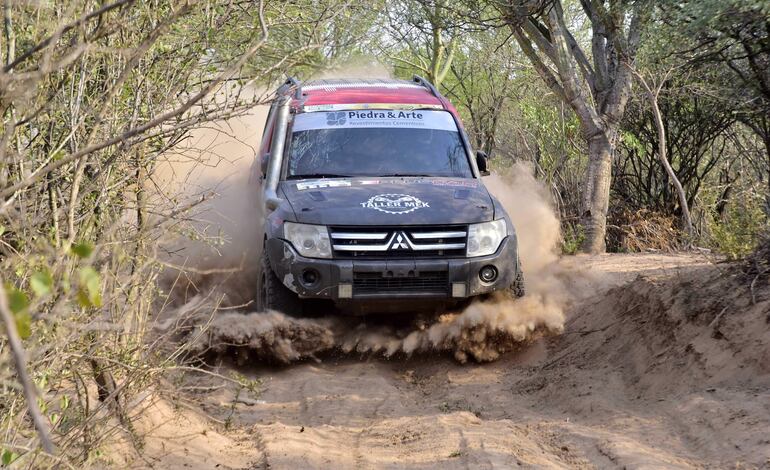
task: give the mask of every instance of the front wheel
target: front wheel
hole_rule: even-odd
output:
[[[509,287],[510,294],[515,298],[519,298],[525,296],[525,287],[523,275],[522,271],[519,269],[516,273],[515,279]]]
[[[289,289],[283,284],[273,271],[266,253],[264,251],[260,260],[260,270],[257,283],[257,297],[256,302],[258,311],[262,312],[270,310],[275,310],[290,315],[300,315],[302,312],[302,304],[300,299]]]
[[[525,283],[520,261],[517,255],[516,265],[516,269],[515,276],[513,281],[508,288],[510,295],[514,298],[522,298],[525,294]]]

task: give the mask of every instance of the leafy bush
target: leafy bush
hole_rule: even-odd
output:
[[[767,225],[767,217],[762,208],[763,202],[761,195],[752,192],[748,192],[727,204],[726,208],[722,215],[712,213],[710,228],[710,245],[717,251],[725,255],[730,259],[737,259],[745,257],[755,249],[762,233]]]
[[[577,254],[585,238],[583,226],[579,224],[574,225],[568,224],[563,224],[565,225],[562,229],[563,236],[562,245],[562,254],[572,255]]]

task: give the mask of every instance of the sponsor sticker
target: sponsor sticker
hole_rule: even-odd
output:
[[[479,184],[474,180],[465,180],[467,179],[459,180],[442,180],[431,180],[430,182],[435,186],[465,187],[466,188],[476,188]]]
[[[352,183],[348,180],[340,180],[325,179],[321,180],[317,180],[300,182],[296,184],[297,190],[318,189],[338,187],[350,187]]]
[[[422,208],[430,208],[429,204],[414,196],[403,194],[380,194],[371,197],[365,202],[361,203],[362,207],[376,210],[390,214],[404,214],[412,212]]]
[[[445,111],[419,110],[403,110],[373,109],[371,110],[355,110],[303,113],[296,116],[293,126],[293,132],[299,132],[309,130],[325,129],[374,128],[413,128],[420,129],[441,130],[457,132],[457,127],[450,113]]]
[[[347,113],[343,111],[338,111],[334,112],[326,112],[327,125],[332,127],[337,126],[341,126],[345,124],[347,120],[346,115]]]

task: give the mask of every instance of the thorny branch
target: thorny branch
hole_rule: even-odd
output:
[[[266,42],[268,38],[268,29],[264,19],[263,0],[260,0],[259,13],[262,35],[259,41],[253,45],[232,65],[220,73],[197,93],[176,109],[167,112],[143,124],[128,130],[117,136],[99,143],[93,144],[83,149],[61,158],[41,168],[26,178],[10,186],[0,190],[0,198],[8,198],[16,192],[38,182],[49,173],[85,156],[127,140],[141,134],[174,118],[182,115],[209,94],[221,83],[242,67]]]

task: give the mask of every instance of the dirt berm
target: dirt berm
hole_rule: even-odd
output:
[[[154,427],[145,442],[143,459],[132,462],[163,468],[442,468],[770,468],[770,287],[766,278],[754,283],[729,265],[714,265],[699,256],[646,254],[572,258],[566,262],[599,274],[596,293],[569,306],[563,334],[541,339],[501,356],[496,362],[460,364],[446,353],[391,356],[331,353],[320,358],[282,367],[218,365],[211,372],[256,379],[258,386],[242,387],[207,374],[189,374],[180,378],[185,394],[158,399],[157,416],[141,418],[136,429]],[[168,402],[185,402],[185,412],[171,412]]]

